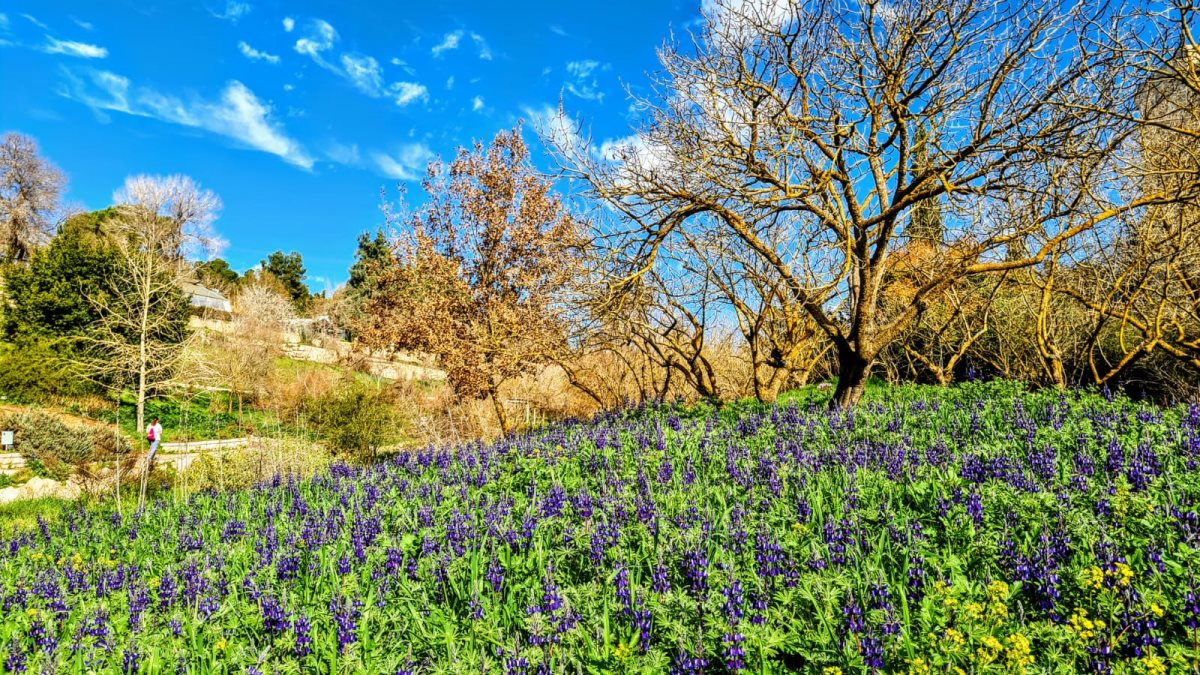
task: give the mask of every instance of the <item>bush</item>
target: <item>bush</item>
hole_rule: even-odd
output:
[[[396,440],[397,417],[392,389],[378,388],[350,381],[333,391],[310,400],[308,415],[320,434],[335,452],[345,452],[359,459],[372,458],[383,445]]]
[[[0,346],[0,393],[10,401],[33,403],[49,401],[56,398],[80,395],[90,390],[92,385],[71,371],[68,361],[45,340],[31,340],[25,342]]]
[[[130,453],[130,446],[124,438],[120,438],[107,429],[65,424],[56,416],[37,411],[30,411],[0,416],[0,428],[15,431],[15,450],[25,458],[29,467],[35,474],[63,481],[72,475],[82,465],[115,455],[124,455]]]

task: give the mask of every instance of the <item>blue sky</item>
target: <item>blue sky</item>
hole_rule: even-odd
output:
[[[597,141],[630,135],[633,117],[624,87],[645,88],[647,73],[657,68],[655,51],[672,32],[683,34],[698,16],[698,0],[611,0],[607,2],[364,2],[310,3],[263,0],[152,1],[0,0],[0,78],[5,96],[0,108],[0,132],[14,130],[34,136],[47,156],[69,175],[68,201],[89,209],[105,207],[127,175],[184,173],[218,194],[225,204],[216,227],[230,243],[224,255],[237,270],[249,269],[274,249],[301,251],[315,291],[344,282],[359,233],[380,225],[379,190],[404,182],[412,193],[427,161],[535,115],[554,109],[561,98],[567,113],[584,121]],[[526,136],[541,154],[531,128]]]

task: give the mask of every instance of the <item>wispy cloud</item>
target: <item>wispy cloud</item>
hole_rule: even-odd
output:
[[[0,13],[0,30],[7,30],[9,26],[9,20],[7,15],[3,13]]]
[[[325,154],[328,159],[337,163],[352,166],[357,166],[361,164],[361,160],[359,148],[357,144],[345,144],[334,142],[325,149]]]
[[[361,92],[374,98],[389,97],[399,106],[404,106],[418,100],[427,100],[428,90],[424,85],[412,82],[386,82],[380,64],[373,56],[357,53],[343,53],[336,63],[326,59],[324,53],[332,51],[338,38],[337,31],[326,21],[315,19],[307,36],[296,41],[294,48],[296,52],[310,56],[319,65],[345,79]]]
[[[488,44],[483,36],[474,32],[468,32],[460,29],[445,34],[441,43],[433,47],[431,52],[434,57],[440,57],[444,52],[458,49],[464,37],[469,37],[476,47],[479,58],[483,60],[491,60],[493,55]]]
[[[43,30],[50,30],[49,26],[32,15],[27,13],[20,15],[34,25]]]
[[[250,59],[255,61],[262,60],[274,64],[278,64],[281,60],[279,56],[260,51],[252,47],[244,41],[240,41],[238,45],[239,49],[243,55]]]
[[[372,158],[376,168],[384,175],[390,178],[405,181],[415,181],[422,177],[429,162],[435,158],[434,153],[424,143],[414,143],[401,146],[397,154],[373,153]]]
[[[381,95],[383,86],[382,72],[378,63],[373,57],[359,54],[348,53],[341,56],[342,73],[357,89],[370,96],[377,97]]]
[[[332,25],[322,19],[314,19],[306,37],[301,38],[294,43],[294,50],[298,53],[311,57],[314,61],[323,67],[333,69],[337,68],[324,59],[322,54],[331,49],[338,38],[337,32]]]
[[[390,87],[393,99],[397,106],[402,107],[419,100],[428,100],[428,88],[422,84],[402,81],[393,83]]]
[[[472,110],[477,112],[483,110],[485,104],[483,98],[480,96],[475,96],[472,101]]]
[[[236,80],[228,82],[217,101],[193,98],[187,100],[146,87],[134,87],[128,78],[108,71],[87,69],[79,73],[65,69],[69,83],[58,92],[63,96],[80,102],[96,110],[106,110],[155,119],[187,127],[198,128],[232,139],[248,147],[278,156],[288,163],[307,169],[313,167],[313,160],[301,144],[289,137],[273,117],[271,107],[258,99],[248,87]]]
[[[47,36],[47,42],[42,49],[47,54],[61,54],[76,57],[94,59],[107,57],[109,51],[105,48],[87,43],[59,40],[51,36]]]
[[[560,36],[565,37],[571,37],[571,35],[564,29],[561,26],[553,24],[549,26],[549,30],[553,33]]]
[[[76,24],[76,25],[85,30],[90,31],[94,30],[94,25],[89,22],[81,20],[71,15],[70,20]]]
[[[610,64],[602,64],[595,60],[570,61],[566,65],[566,70],[571,79],[564,86],[566,91],[582,99],[602,101],[605,93],[600,91],[595,74],[599,71],[607,70]]]
[[[295,26],[295,20],[291,17],[284,17],[282,21],[282,25],[285,32],[292,32]]]
[[[431,52],[433,56],[437,57],[446,51],[457,49],[465,31],[459,30],[445,34],[442,42],[432,48]]]
[[[219,12],[211,10],[209,11],[214,17],[225,20],[236,22],[252,10],[252,6],[248,3],[235,0],[227,0],[224,10]]]

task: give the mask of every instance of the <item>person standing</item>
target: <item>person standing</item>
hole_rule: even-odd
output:
[[[139,492],[138,507],[139,512],[143,507],[145,502],[145,494],[148,476],[151,472],[155,455],[161,441],[163,432],[159,419],[156,416],[146,428],[147,440],[149,443],[149,451],[142,475]]]
[[[159,418],[155,417],[147,428],[147,439],[150,445],[149,454],[149,461],[152,462],[162,437],[162,427],[159,421]]]

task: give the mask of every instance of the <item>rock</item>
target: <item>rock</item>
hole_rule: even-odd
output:
[[[834,386],[828,382],[823,382],[817,385],[817,391],[825,391],[830,389]]]
[[[67,500],[74,500],[79,498],[82,493],[81,487],[73,481],[69,480],[65,483],[42,477],[34,477],[22,485],[0,489],[0,504],[4,504],[19,500],[45,498],[49,497]]]

